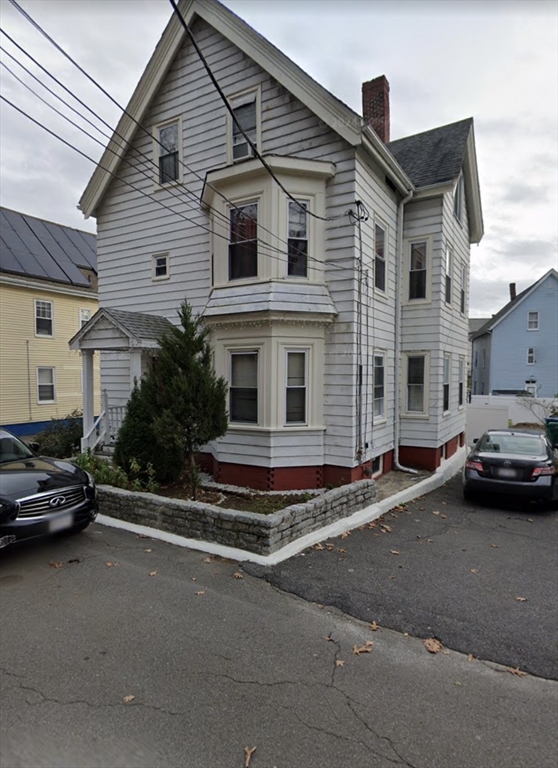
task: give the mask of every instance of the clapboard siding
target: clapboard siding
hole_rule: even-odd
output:
[[[130,373],[129,352],[120,351],[118,352],[101,352],[101,388],[107,392],[109,402],[109,406],[121,406],[127,404],[130,394]]]

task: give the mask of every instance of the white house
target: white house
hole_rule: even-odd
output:
[[[236,125],[180,21],[173,15],[79,204],[85,216],[96,216],[100,311],[73,339],[70,346],[83,352],[86,379],[94,350],[99,352],[108,413],[125,405],[135,376],[140,375],[155,352],[161,318],[176,323],[179,304],[185,297],[211,327],[217,373],[229,381],[229,430],[209,447],[202,460],[218,480],[267,489],[311,488],[384,473],[401,464],[432,469],[464,443],[469,250],[484,235],[472,118],[389,142],[389,86],[384,76],[363,84],[363,117],[353,112],[217,0],[182,0],[179,8],[205,60],[245,131],[267,163],[266,169]],[[85,397],[86,446],[92,438],[92,408]]]

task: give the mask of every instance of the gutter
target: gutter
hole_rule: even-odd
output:
[[[410,191],[405,198],[400,201],[398,208],[398,218],[396,252],[397,256],[396,263],[395,324],[394,386],[395,395],[394,402],[394,465],[396,470],[412,474],[418,474],[416,470],[401,465],[399,461],[400,419],[400,381],[401,339],[401,279],[404,255],[403,250],[403,218],[405,205],[413,196],[413,191]]]

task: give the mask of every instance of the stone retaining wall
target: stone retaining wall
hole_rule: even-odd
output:
[[[99,486],[99,508],[101,513],[113,518],[162,530],[185,537],[216,543],[249,551],[257,554],[268,555],[296,539],[372,504],[377,499],[374,480],[362,480],[327,492],[307,502],[292,505],[276,513],[267,515],[226,509],[201,502],[179,500],[148,493],[138,493],[103,485]]]

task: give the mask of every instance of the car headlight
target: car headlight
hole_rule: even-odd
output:
[[[92,474],[85,470],[84,470],[89,482],[89,485],[94,488],[95,488],[96,485],[95,480]]]

